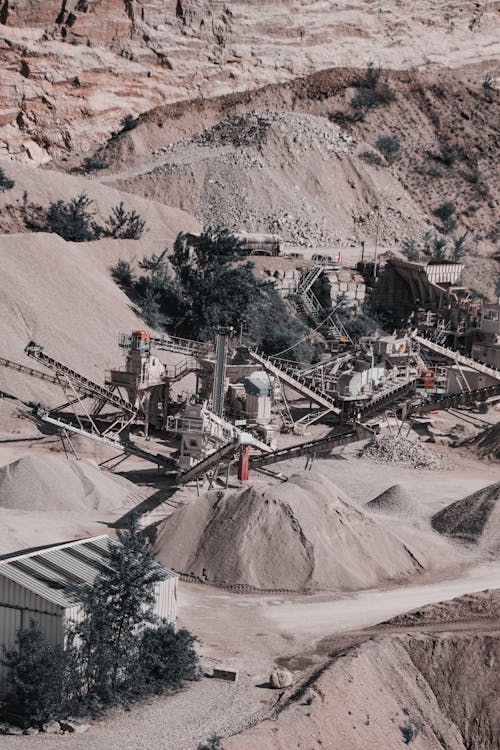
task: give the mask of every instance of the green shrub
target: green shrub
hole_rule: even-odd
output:
[[[456,205],[452,202],[446,202],[442,204],[434,211],[434,215],[438,217],[441,221],[443,226],[443,232],[446,234],[453,231],[458,226],[454,218],[454,215],[456,211]]]
[[[16,647],[5,651],[4,662],[8,669],[7,690],[5,709],[19,715],[24,724],[29,726],[38,725],[66,715],[70,709],[74,687],[75,674],[70,668],[69,651],[65,651],[62,647],[49,644],[37,623],[32,620],[28,628],[19,630],[16,639]]]
[[[375,66],[373,62],[369,62],[363,76],[358,76],[352,83],[358,90],[350,103],[354,109],[366,112],[372,108],[387,104],[394,100],[395,94],[386,82],[382,80],[382,70],[380,66]]]
[[[138,213],[134,210],[126,212],[123,201],[114,207],[106,223],[105,234],[114,238],[121,239],[138,239],[141,237],[145,227],[145,222]]]
[[[456,262],[460,260],[467,251],[466,241],[470,232],[465,231],[463,235],[457,238],[453,238],[453,248],[451,254],[451,259]]]
[[[393,162],[399,153],[401,148],[399,140],[397,136],[391,135],[379,137],[376,143],[377,147],[384,155],[389,162]]]
[[[484,93],[489,101],[491,101],[493,92],[495,91],[494,86],[493,78],[490,73],[486,73],[483,78],[482,83],[482,88]]]
[[[94,220],[95,212],[90,210],[93,202],[84,192],[66,203],[61,200],[50,203],[46,216],[44,230],[58,234],[68,241],[78,242],[91,241],[99,238],[101,233]]]
[[[86,157],[83,161],[83,171],[88,172],[96,171],[104,169],[106,165],[103,159],[98,155],[93,155],[89,157]]]
[[[196,750],[222,750],[221,741],[220,736],[213,735],[205,742],[199,743]]]
[[[126,132],[136,128],[138,126],[139,122],[132,114],[128,114],[122,118],[121,123],[121,133]]]
[[[130,289],[134,282],[134,275],[130,263],[122,259],[119,259],[114,267],[111,268],[111,273],[112,277],[120,287],[126,291]]]
[[[402,240],[402,252],[409,260],[414,261],[418,261],[420,256],[420,252],[415,240],[407,238]]]
[[[146,692],[159,693],[166,689],[180,689],[186,681],[193,680],[199,678],[198,658],[194,646],[197,639],[185,627],[176,631],[172,624],[165,622],[157,628],[146,629],[142,635],[139,658]]]
[[[13,188],[15,184],[15,181],[9,178],[6,174],[3,168],[0,167],[0,193]]]

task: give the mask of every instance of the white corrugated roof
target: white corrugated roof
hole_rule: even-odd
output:
[[[64,608],[72,607],[75,602],[72,592],[75,586],[84,584],[91,585],[98,573],[107,567],[110,546],[120,544],[106,535],[94,537],[16,555],[0,560],[0,575],[11,580],[47,600]],[[155,564],[166,573],[166,578],[177,577],[177,574],[158,563]]]

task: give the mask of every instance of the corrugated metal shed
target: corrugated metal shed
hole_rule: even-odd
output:
[[[0,561],[0,575],[13,581],[45,599],[64,608],[71,606],[74,602],[70,589],[76,585],[86,584],[91,585],[99,572],[107,567],[110,546],[120,544],[106,535],[90,538],[11,557]],[[175,573],[165,568],[157,563],[158,568],[162,568],[166,574],[166,578],[178,577]]]
[[[9,646],[13,644],[18,629],[27,627],[31,619],[37,620],[50,643],[64,643],[65,622],[79,618],[79,606],[72,593],[75,587],[83,584],[92,585],[96,576],[108,566],[110,547],[120,544],[106,535],[102,535],[12,556],[0,561],[0,649],[3,644]],[[176,618],[177,588],[178,575],[156,562],[156,566],[164,571],[165,579],[156,585],[155,614],[174,623]],[[2,667],[0,663],[0,683],[2,680]]]

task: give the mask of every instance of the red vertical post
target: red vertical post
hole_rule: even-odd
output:
[[[241,444],[240,449],[239,457],[238,474],[238,479],[244,481],[248,480],[249,472],[249,447]]]

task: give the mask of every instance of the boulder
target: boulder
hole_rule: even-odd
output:
[[[66,719],[59,722],[61,730],[65,732],[74,733],[84,733],[90,728],[90,724],[86,724],[70,719]]]
[[[292,673],[286,669],[276,669],[271,673],[269,681],[272,687],[276,689],[280,689],[288,687],[292,685],[293,679]]]
[[[56,722],[51,722],[43,724],[42,727],[42,732],[49,734],[58,734],[62,731],[59,722],[55,721]]]

